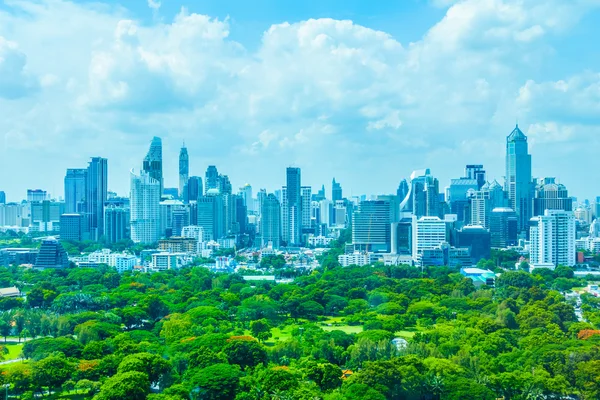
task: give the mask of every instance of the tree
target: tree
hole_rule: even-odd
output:
[[[194,399],[219,400],[230,400],[234,399],[239,386],[239,381],[242,374],[238,365],[220,364],[216,364],[203,369],[195,373],[191,379],[192,388],[192,395]]]
[[[11,333],[13,328],[12,327],[9,323],[2,319],[0,319],[0,336],[1,334],[4,338],[4,341],[6,344],[7,336],[10,336]]]
[[[120,373],[109,378],[105,382],[101,387],[100,391],[94,400],[120,400],[124,399],[133,400],[145,400],[150,390],[150,383],[146,374],[135,371]]]
[[[157,355],[145,352],[143,353],[138,353],[126,356],[119,365],[118,369],[118,373],[134,372],[135,371],[147,374],[149,380],[151,384],[155,384],[159,382],[160,378],[171,370],[171,365],[168,361]]]
[[[338,388],[342,382],[341,378],[342,374],[342,369],[338,366],[330,363],[318,364],[315,363],[307,369],[307,377],[313,381],[319,386],[321,390],[326,391],[332,390]]]
[[[251,322],[250,329],[254,337],[258,338],[262,342],[263,342],[272,337],[271,328],[267,320],[265,319],[261,319],[256,321]]]
[[[343,394],[345,400],[354,400],[358,399],[365,400],[386,400],[385,396],[376,390],[372,388],[365,384],[360,383],[356,383],[350,385],[345,389]]]
[[[37,385],[43,387],[47,387],[50,392],[61,387],[63,383],[67,381],[71,376],[75,368],[74,364],[68,360],[62,353],[56,353],[56,355],[52,355],[33,364],[32,371],[32,381]]]
[[[226,356],[229,363],[239,365],[243,371],[248,367],[253,367],[260,364],[264,364],[267,360],[267,354],[264,346],[257,342],[255,338],[242,336],[240,337],[231,337],[223,349],[223,352]]]

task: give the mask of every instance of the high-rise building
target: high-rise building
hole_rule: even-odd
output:
[[[406,196],[400,205],[400,211],[405,212],[411,212],[418,217],[425,216],[440,216],[440,204],[439,183],[437,179],[432,176],[429,169],[415,170],[411,175],[409,190]]]
[[[477,179],[465,177],[455,179],[451,179],[451,183],[447,190],[448,196],[447,201],[450,208],[450,213],[457,215],[457,220],[461,222],[468,223],[470,222],[470,195],[478,190],[480,186]]]
[[[281,215],[280,204],[276,197],[272,194],[268,194],[263,200],[261,206],[260,232],[261,238],[261,249],[271,245],[273,249],[278,249],[280,246],[281,230]]]
[[[143,166],[142,170],[147,173],[149,177],[159,182],[160,188],[160,195],[161,197],[163,192],[164,186],[163,171],[162,158],[162,142],[160,137],[154,137],[151,142],[149,150],[143,161]]]
[[[382,200],[376,200],[372,201],[361,201],[358,208],[353,214],[352,237],[352,242],[356,250],[372,252],[389,252],[391,247],[390,202]]]
[[[219,174],[218,179],[218,183],[217,187],[219,191],[219,193],[224,194],[232,194],[233,192],[231,183],[229,179],[228,175]]]
[[[311,212],[311,208],[312,188],[309,186],[301,186],[301,200],[302,222],[302,229],[310,229],[312,225],[311,218],[312,217]]]
[[[206,196],[199,197],[197,204],[197,222],[194,224],[203,228],[204,238],[205,241],[213,240],[217,240],[223,237],[225,230],[225,219],[223,202],[223,198],[219,194],[217,189],[210,189]]]
[[[104,222],[105,224],[104,235],[108,243],[116,243],[122,240],[130,239],[130,210],[129,206],[123,203],[107,202],[105,209],[105,215]]]
[[[42,201],[38,201],[30,203],[31,211],[30,231],[35,232],[60,232],[60,227],[61,215],[64,214],[65,206],[64,202],[59,202],[47,200]]]
[[[576,225],[573,213],[569,211],[557,210],[546,210],[543,216],[537,216],[532,218],[530,226],[530,263],[532,268],[547,268],[554,269],[557,265],[570,266],[574,266],[576,262],[576,249],[575,245],[576,235]]]
[[[513,246],[517,244],[518,222],[516,214],[511,208],[503,207],[493,208],[490,218],[490,224],[491,246],[494,248],[505,248],[509,246]]]
[[[323,184],[320,190],[315,194],[313,195],[312,200],[318,202],[325,199],[326,198],[325,191],[325,187]]]
[[[564,185],[556,183],[555,178],[543,178],[535,188],[535,196],[533,202],[533,216],[537,216],[544,215],[546,210],[555,210],[572,211],[573,207],[573,201],[568,195],[568,190]]]
[[[87,180],[87,169],[67,169],[64,185],[65,212],[70,214],[75,213],[84,213],[85,211],[86,188]]]
[[[240,196],[235,196],[236,208],[236,219],[239,230],[239,233],[243,234],[247,233],[248,227],[248,209],[245,203],[244,204],[244,199]]]
[[[187,149],[184,142],[179,155],[179,197],[184,199],[184,193],[185,187],[188,182],[189,172],[189,158]]]
[[[469,179],[473,179],[477,181],[478,186],[479,190],[486,182],[486,172],[483,168],[483,165],[466,165],[465,170],[465,178]]]
[[[250,184],[246,183],[244,186],[239,189],[239,193],[243,201],[243,202],[247,209],[247,211],[253,213],[255,209],[254,208],[254,202],[252,190],[252,186]]]
[[[67,253],[57,239],[53,237],[49,237],[42,240],[39,252],[36,259],[35,266],[37,268],[43,269],[48,268],[67,268],[69,264]]]
[[[462,248],[469,248],[471,257],[472,264],[477,264],[478,261],[482,259],[489,259],[491,251],[491,236],[489,230],[486,229],[480,226],[466,226],[456,233],[456,246]]]
[[[161,185],[159,181],[151,177],[148,172],[141,171],[140,175],[136,175],[132,170],[131,175],[130,214],[130,220],[131,238],[134,243],[145,243],[149,244],[158,242],[161,234],[160,229],[160,213]]]
[[[343,196],[341,184],[337,182],[336,182],[335,178],[333,178],[332,185],[332,200],[334,203],[339,200],[342,200]]]
[[[210,165],[207,169],[205,175],[205,182],[204,180],[205,188],[205,193],[206,193],[211,189],[218,189],[219,187],[219,174],[217,169],[216,166]]]
[[[40,202],[48,199],[48,195],[46,191],[45,190],[37,189],[28,189],[27,192],[27,202],[29,203],[36,202]]]
[[[284,203],[283,212],[284,221],[283,225],[285,232],[284,238],[288,245],[301,245],[302,237],[302,203],[301,180],[301,173],[300,168],[288,167],[286,171],[286,187],[282,189],[283,205]]]
[[[527,232],[529,221],[532,215],[532,205],[533,191],[531,165],[531,156],[528,152],[528,145],[527,138],[517,125],[510,135],[507,136],[506,155],[506,176],[505,189],[507,193],[509,207],[515,211],[518,219],[518,230]]]
[[[179,236],[181,233],[182,226],[174,228],[173,220],[174,216],[176,210],[182,210],[187,211],[182,201],[178,200],[164,200],[159,203],[160,213],[160,236],[163,237]]]
[[[184,190],[184,195],[183,197],[186,204],[192,201],[197,201],[199,197],[200,197],[204,194],[203,187],[202,178],[197,176],[191,176],[188,180]]]
[[[106,158],[97,157],[93,157],[89,163],[87,170],[86,191],[86,213],[88,217],[88,228],[90,232],[90,239],[98,241],[103,234],[104,224],[104,205],[107,199],[108,185],[108,162]]]
[[[6,204],[6,195],[4,191],[0,191],[0,204]]]
[[[406,179],[403,179],[399,184],[398,188],[396,193],[399,200],[401,202],[404,200],[407,195],[409,191],[409,188],[408,183]]]
[[[484,184],[478,191],[474,192],[470,198],[471,208],[471,213],[470,224],[483,226],[484,228],[489,229],[491,213],[493,209],[505,206],[504,192],[501,185],[495,180],[493,182]]]
[[[87,220],[84,215],[78,214],[63,214],[60,218],[60,241],[81,241],[85,240],[85,236],[87,232],[85,225]]]
[[[413,247],[412,253],[414,258],[417,259],[419,254],[424,250],[437,248],[443,243],[448,242],[448,230],[446,222],[438,217],[425,216],[418,218],[417,216],[413,216],[413,225],[412,229],[413,237],[412,243]]]

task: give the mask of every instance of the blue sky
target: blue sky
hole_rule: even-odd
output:
[[[286,165],[302,167],[304,183],[317,187],[336,176],[348,194],[394,192],[399,181],[415,169],[429,167],[444,187],[451,178],[461,176],[465,164],[483,163],[491,177],[503,181],[504,141],[516,120],[530,139],[534,176],[555,176],[578,198],[592,198],[600,194],[597,150],[600,145],[600,31],[600,0],[524,0],[286,1],[183,1],[71,2],[60,0],[0,0],[0,187],[12,201],[23,198],[27,188],[43,188],[60,197],[65,168],[83,167],[91,155],[109,158],[109,188],[127,195],[130,168],[138,168],[153,135],[163,137],[165,186],[177,185],[177,154],[184,139],[189,149],[191,174],[202,175],[209,164],[214,164],[238,186],[247,183],[273,190],[284,183]]]

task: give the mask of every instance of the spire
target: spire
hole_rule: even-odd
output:
[[[518,126],[518,122],[514,129],[507,138],[507,141],[527,141],[527,138]]]

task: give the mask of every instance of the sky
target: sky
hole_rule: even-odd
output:
[[[415,169],[430,168],[442,188],[464,173],[465,164],[484,164],[490,178],[503,182],[506,138],[517,123],[529,138],[534,177],[555,177],[580,199],[600,196],[600,55],[600,0],[405,0],[401,1],[321,0],[315,1],[246,0],[130,0],[126,1],[0,0],[0,188],[11,202],[25,198],[27,188],[41,188],[61,198],[66,168],[84,168],[91,156],[108,157],[110,189],[127,196],[130,168],[139,169],[153,136],[162,137],[165,187],[178,186],[178,152],[184,140],[189,150],[190,174],[203,176],[208,165],[214,165],[238,187],[246,183],[272,191],[285,184],[285,167],[301,167],[303,184],[318,188],[325,183],[328,195],[333,176],[343,185],[345,196],[395,192],[399,182]]]

